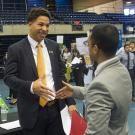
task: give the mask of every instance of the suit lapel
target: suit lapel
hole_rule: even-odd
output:
[[[55,74],[54,68],[55,66],[55,56],[54,58],[55,54],[53,53],[55,53],[52,45],[47,42],[49,41],[45,40],[45,44],[47,48],[50,59],[51,66],[52,68],[52,72],[54,76]]]
[[[24,48],[25,53],[30,65],[31,65],[31,70],[32,68],[33,73],[36,77],[37,79],[38,75],[37,70],[34,58],[32,51],[32,50],[29,43],[27,37],[26,40]]]
[[[28,60],[29,60],[29,64],[31,65],[31,70],[32,68],[33,73],[37,78],[38,76],[37,70],[34,58],[31,47],[30,46],[28,39],[26,37],[26,40],[24,48],[25,54]],[[46,39],[45,42],[45,44],[47,48],[50,59],[52,69],[53,77],[55,76],[55,67],[54,69],[55,65],[55,60],[54,53],[55,53],[52,45],[50,44],[49,43]]]

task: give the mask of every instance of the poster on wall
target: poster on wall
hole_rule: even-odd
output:
[[[82,37],[84,38],[76,38],[76,46],[80,54],[84,56],[85,61],[87,65],[90,65],[91,63],[89,55],[88,42],[87,43],[88,38],[86,37]]]
[[[63,37],[64,39],[63,35],[59,35],[61,36],[57,36],[57,43],[62,44],[63,44]]]

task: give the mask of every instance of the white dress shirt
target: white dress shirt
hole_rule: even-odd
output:
[[[43,54],[45,66],[46,80],[46,86],[55,91],[54,84],[54,82],[52,74],[52,69],[50,59],[47,48],[43,39],[40,43],[42,46],[43,44]],[[29,36],[31,35],[28,35],[28,40],[30,44],[33,54],[36,65],[37,65],[37,50],[36,46],[38,45],[38,42],[34,40],[34,39]],[[32,82],[31,88],[31,92],[34,93],[32,89],[33,84]]]

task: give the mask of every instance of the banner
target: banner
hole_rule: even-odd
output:
[[[76,46],[78,50],[81,55],[86,54],[88,57],[89,55],[88,44],[87,40],[89,39],[86,37],[82,37],[84,38],[76,38]]]
[[[119,30],[119,48],[123,47],[122,46],[122,32],[123,31]]]
[[[64,36],[62,34],[61,36],[57,36],[57,43],[62,44],[63,44]]]
[[[76,38],[76,45],[77,49],[81,55],[83,55],[85,60],[86,66],[87,67],[91,66],[92,63],[91,63],[89,51],[88,44],[88,37],[83,37],[81,38]],[[87,75],[84,75],[84,82],[85,86],[89,85],[92,79],[92,72],[94,71],[90,70],[89,71]]]

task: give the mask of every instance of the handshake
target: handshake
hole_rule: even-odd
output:
[[[40,97],[44,98],[46,100],[50,101],[56,99],[64,99],[68,97],[70,97],[74,94],[73,93],[72,85],[69,84],[63,81],[62,82],[64,85],[64,87],[57,91],[55,91],[44,85],[46,84],[43,83],[43,79],[42,78],[40,79],[41,78],[37,79],[37,80],[33,82],[32,89],[34,93],[35,94],[39,96]]]

